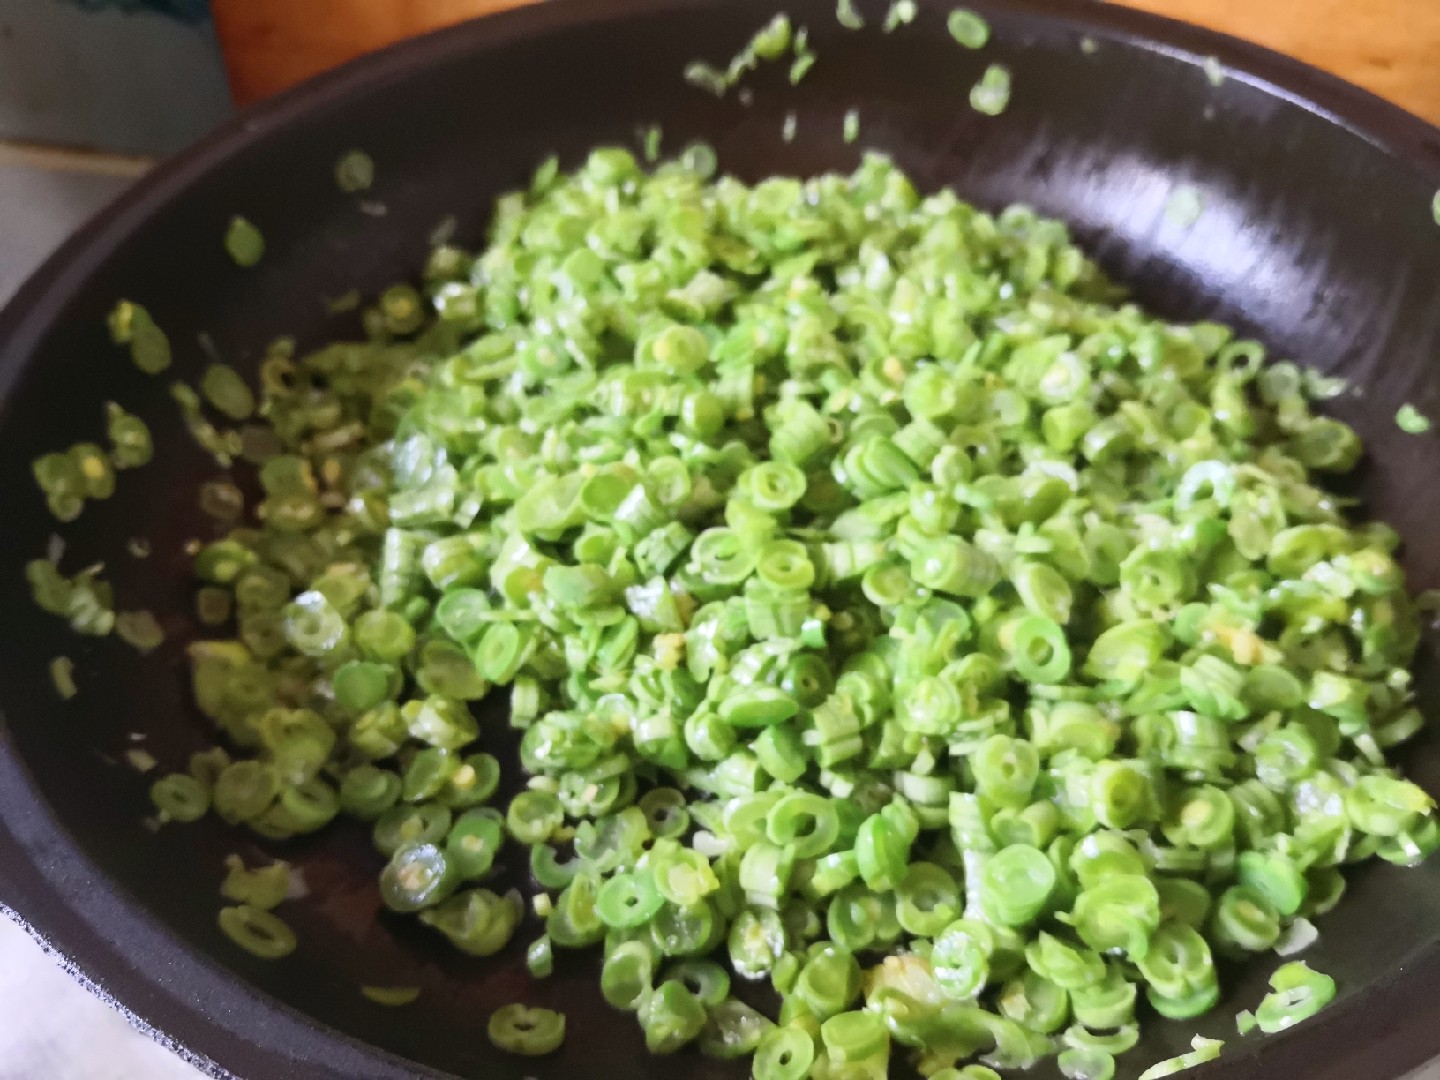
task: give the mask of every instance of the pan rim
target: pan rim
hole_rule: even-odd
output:
[[[451,1077],[319,1023],[236,977],[209,956],[185,944],[87,857],[53,814],[19,755],[0,710],[0,911],[16,921],[76,978],[142,1030],[216,1080],[240,1080],[241,1075],[320,1080],[408,1080]],[[560,31],[667,11],[719,6],[734,0],[613,0],[602,7],[587,0],[550,0],[454,25],[359,58],[266,101],[248,107],[191,147],[163,163],[80,228],[26,282],[0,313],[0,420],[28,358],[71,292],[184,189],[258,142],[330,104],[454,59]],[[1235,77],[1341,128],[1440,185],[1440,130],[1388,101],[1292,57],[1211,30],[1100,0],[981,0],[976,6],[1191,61],[1213,56]],[[1268,1040],[1244,1060],[1254,1076],[1300,1076],[1318,1046],[1318,1035],[1337,1057],[1359,1064],[1384,1032],[1396,1066],[1412,1068],[1440,1051],[1440,945],[1436,943],[1389,977],[1328,1009],[1323,1018]],[[1219,1076],[1224,1064],[1200,1067],[1196,1077]],[[770,10],[774,0],[745,0],[748,6]],[[1351,1034],[1370,1031],[1358,1052]],[[119,942],[143,943],[144,948],[120,948]],[[269,1037],[255,1040],[258,1024]]]

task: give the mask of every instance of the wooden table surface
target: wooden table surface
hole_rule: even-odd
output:
[[[1121,0],[1133,6],[1212,27],[1294,55],[1367,88],[1440,125],[1440,0]],[[214,0],[215,19],[238,102],[258,99],[383,44],[433,28],[522,3],[528,0]]]

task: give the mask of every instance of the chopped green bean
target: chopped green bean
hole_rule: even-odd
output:
[[[1057,1054],[1057,1063],[1062,1074],[1068,1080],[1112,1080],[1115,1073],[1115,1062],[1113,1056],[1104,1050],[1068,1048]]]
[[[537,979],[549,977],[553,971],[553,949],[551,939],[546,935],[541,935],[527,948],[526,957],[527,970]]]
[[[228,468],[243,449],[237,432],[221,432],[204,416],[201,398],[192,388],[182,382],[171,383],[170,394],[179,407],[188,431],[196,443],[208,452],[222,468]]]
[[[351,150],[343,155],[338,161],[335,167],[335,180],[340,190],[347,194],[358,194],[369,190],[373,185],[375,177],[375,165],[373,159],[361,150]]]
[[[799,1025],[786,1025],[772,1028],[762,1037],[756,1050],[753,1069],[754,1080],[802,1080],[807,1076],[817,1053],[813,1036]]]
[[[136,468],[146,464],[153,458],[153,441],[148,427],[140,418],[127,413],[119,406],[112,402],[106,405],[108,435],[113,447],[110,457],[116,469]]]
[[[239,904],[246,904],[262,910],[271,910],[288,897],[292,882],[292,870],[289,864],[281,861],[249,871],[240,858],[232,855],[226,859],[227,875],[221,887],[221,893],[227,899]]]
[[[285,923],[267,911],[245,904],[221,909],[218,920],[220,928],[235,944],[260,959],[271,960],[283,958],[294,951],[297,944],[295,935]]]
[[[151,612],[150,611],[121,612],[116,616],[114,629],[117,636],[143,654],[151,652],[165,642],[165,633],[159,622]]]
[[[361,995],[373,1003],[388,1007],[401,1007],[414,1003],[421,994],[420,988],[411,986],[361,986]]]
[[[947,27],[952,38],[967,49],[976,50],[984,48],[990,38],[990,27],[985,19],[973,11],[961,7],[951,11],[947,19]]]
[[[863,29],[866,24],[863,15],[856,5],[856,0],[837,0],[836,20],[844,29],[855,30]]]
[[[1431,421],[1412,405],[1407,403],[1401,406],[1396,415],[1396,424],[1404,433],[1417,435],[1427,433],[1432,427]]]
[[[265,240],[259,229],[245,218],[237,216],[230,221],[225,238],[225,249],[233,261],[243,268],[252,268],[260,263],[265,251]]]
[[[918,6],[914,0],[892,0],[887,10],[882,27],[884,32],[889,33],[904,25],[912,24],[918,13]]]
[[[795,36],[794,55],[789,72],[789,80],[792,85],[797,84],[806,76],[817,60],[816,54],[809,48],[807,32],[803,27]]]
[[[164,819],[182,822],[194,822],[204,817],[211,807],[211,794],[206,785],[192,776],[181,773],[173,773],[158,780],[151,788],[150,795],[152,801]],[[227,893],[228,898],[245,902],[246,896],[231,896]],[[259,905],[266,908],[274,905]]]
[[[997,116],[1004,112],[1009,105],[1011,94],[1011,73],[1005,65],[991,64],[984,72],[981,79],[972,89],[970,95],[970,104],[975,111],[987,116]]]
[[[239,373],[227,365],[218,363],[208,366],[201,381],[201,393],[211,406],[232,420],[245,420],[251,416],[255,408],[254,395]]]
[[[115,628],[116,618],[113,608],[113,589],[99,577],[102,567],[96,566],[83,571],[71,578],[66,578],[51,560],[37,559],[27,563],[25,573],[35,603],[44,611],[65,618],[74,632],[93,636],[106,636]]]
[[[1256,1024],[1261,1031],[1272,1034],[1290,1027],[1314,1015],[1334,998],[1336,991],[1335,982],[1330,976],[1313,971],[1302,961],[1293,961],[1283,965],[1274,972],[1270,980],[1272,991],[1264,998],[1255,1014]]]
[[[471,889],[457,894],[435,907],[421,912],[420,920],[444,934],[455,948],[472,956],[483,957],[492,955],[505,947],[515,933],[523,913],[523,907],[516,893],[501,897],[487,889]]]
[[[684,79],[693,86],[711,93],[718,97],[723,96],[730,84],[725,72],[701,61],[693,61],[684,70]]]
[[[172,353],[169,339],[154,321],[146,309],[129,301],[121,300],[108,318],[112,338],[116,344],[128,345],[133,362],[144,373],[154,375],[166,370],[171,365]]]
[[[50,672],[52,684],[62,701],[69,701],[77,695],[78,691],[74,678],[74,663],[72,659],[66,656],[57,656],[50,662]]]
[[[541,1056],[554,1052],[563,1043],[565,1034],[565,1016],[558,1012],[516,1004],[502,1007],[492,1014],[487,1025],[487,1033],[492,1043],[500,1049],[510,1053],[528,1056]]]
[[[778,62],[789,52],[793,55],[790,71],[790,82],[797,83],[814,62],[815,56],[808,46],[808,33],[803,27],[795,31],[788,15],[782,12],[778,14],[756,32],[748,43],[732,57],[723,69],[699,60],[687,64],[683,74],[687,83],[721,98],[762,62]]]
[[[1146,1069],[1140,1076],[1140,1080],[1157,1080],[1189,1069],[1219,1057],[1223,1045],[1222,1041],[1209,1039],[1197,1035],[1193,1041],[1193,1051],[1158,1062]]]

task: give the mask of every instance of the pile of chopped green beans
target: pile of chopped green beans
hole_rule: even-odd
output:
[[[1066,1076],[1105,1080],[1149,1013],[1186,1020],[1217,1004],[1219,958],[1302,948],[1345,889],[1342,867],[1373,857],[1413,865],[1440,843],[1430,797],[1387,765],[1385,753],[1421,728],[1408,670],[1421,633],[1386,525],[1354,525],[1314,476],[1348,471],[1362,451],[1351,428],[1311,411],[1307,376],[1216,324],[1170,325],[1129,304],[1056,224],[1020,206],[989,215],[944,192],[925,197],[890,162],[871,154],[851,177],[712,179],[713,154],[689,153],[646,174],[625,150],[600,149],[568,177],[547,162],[529,189],[500,199],[485,252],[436,249],[421,292],[398,285],[365,314],[369,337],[300,356],[282,345],[262,363],[258,412],[274,433],[251,522],[197,553],[203,593],[234,634],[192,644],[194,697],[230,747],[155,785],[162,812],[184,821],[212,811],[271,840],[316,831],[342,815],[365,822],[386,859],[380,895],[476,956],[490,956],[525,929],[531,972],[548,975],[556,949],[603,948],[602,995],[637,1018],[650,1049],[752,1059],[755,1080],[886,1076],[890,1058],[910,1057],[934,1080],[984,1080],[1055,1053]],[[505,686],[528,785],[503,810],[492,804],[504,769],[470,704]],[[1293,962],[1248,1024],[1278,1031],[1325,1004],[1334,984]],[[247,877],[232,888],[225,930],[267,956],[294,944]],[[517,1053],[546,1053],[563,1038],[564,1017],[514,1006],[490,1019],[491,1036]],[[96,583],[31,569],[49,609],[91,627]],[[491,879],[502,849],[527,851],[541,926]],[[753,981],[772,985],[782,1004],[766,1016],[731,991]],[[1219,1043],[1197,1039],[1195,1050],[1146,1072],[1159,1077],[1217,1055]],[[152,324],[130,308],[130,341]]]

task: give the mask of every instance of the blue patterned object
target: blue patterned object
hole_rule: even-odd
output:
[[[208,18],[208,0],[68,0],[84,8],[92,10],[114,9],[129,11],[151,10],[188,22],[197,22]]]

